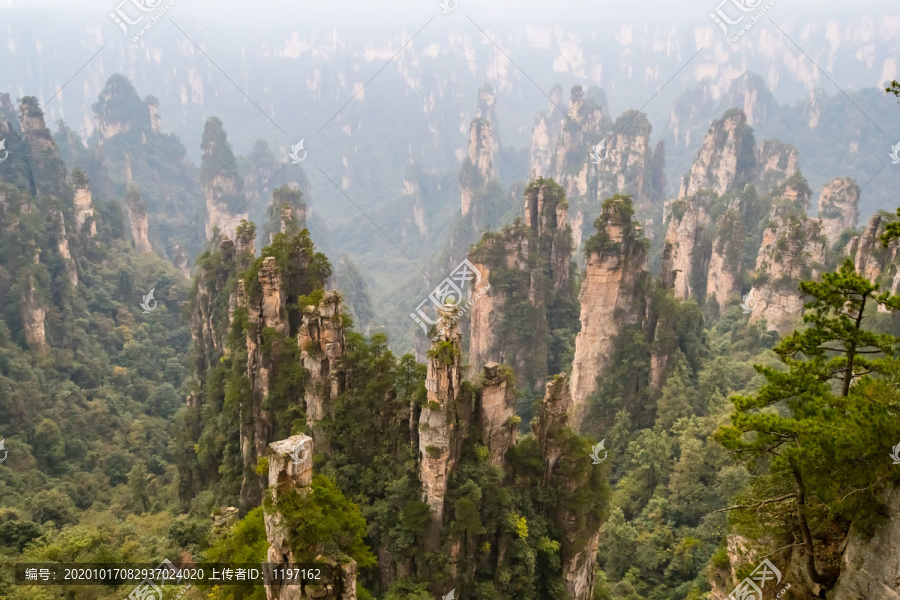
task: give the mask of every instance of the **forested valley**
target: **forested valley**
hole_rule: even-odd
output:
[[[812,216],[812,193],[791,140],[757,139],[743,109],[730,109],[712,122],[675,194],[666,191],[664,144],[651,144],[652,125],[639,110],[611,117],[597,92],[571,87],[565,113],[542,112],[536,117],[528,180],[502,181],[497,170],[512,160],[497,138],[494,91],[483,86],[458,180],[460,212],[402,308],[412,345],[399,351],[355,261],[310,232],[316,196],[301,167],[285,167],[263,141],[247,156],[235,155],[222,119],[206,120],[200,166],[192,165],[181,139],[160,127],[158,100],[140,96],[126,76],[112,75],[92,108],[99,127],[85,141],[61,120],[52,133],[36,97],[0,94],[0,134],[9,157],[0,164],[0,424],[5,459],[0,463],[0,598],[126,598],[130,588],[18,585],[12,580],[15,563],[318,563],[334,568],[330,584],[297,588],[246,584],[166,589],[166,597],[224,600],[279,598],[522,600],[722,600],[751,580],[767,598],[890,598],[899,566],[892,535],[900,529],[900,356],[900,210],[859,218],[860,184],[838,172],[823,188]],[[408,197],[423,201],[433,181],[412,167],[404,184]],[[245,209],[261,185],[266,210]],[[753,580],[765,560],[778,574]]]

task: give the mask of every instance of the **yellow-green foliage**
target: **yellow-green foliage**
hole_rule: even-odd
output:
[[[233,525],[227,535],[217,541],[206,552],[204,558],[207,562],[232,563],[261,563],[266,562],[268,548],[262,507],[258,507],[248,512],[245,517]],[[264,600],[266,596],[263,586],[249,584],[245,586],[229,585],[221,588],[217,587],[207,590],[207,597],[213,600],[227,600],[229,595],[246,600]]]

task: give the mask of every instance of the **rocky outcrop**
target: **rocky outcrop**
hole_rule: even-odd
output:
[[[30,278],[24,287],[21,302],[21,315],[27,346],[36,351],[45,350],[47,346],[45,328],[46,308],[37,300],[34,279]],[[34,262],[39,262],[36,254]]]
[[[73,173],[73,186],[74,190],[73,205],[73,209],[76,226],[76,231],[80,234],[86,234],[88,238],[93,238],[96,234],[96,223],[94,219],[94,210],[92,202],[92,195],[89,183],[85,174],[81,171],[76,169]],[[88,226],[86,232],[84,227],[87,222]]]
[[[818,216],[823,226],[823,232],[830,244],[834,244],[845,229],[856,229],[858,217],[858,206],[860,194],[859,186],[850,178],[835,178],[825,185],[819,198],[818,207]]]
[[[427,550],[434,551],[440,546],[440,532],[444,517],[445,501],[449,478],[460,457],[462,442],[469,419],[465,412],[467,406],[456,402],[464,377],[462,361],[461,338],[454,319],[454,309],[440,311],[442,332],[432,344],[428,359],[426,377],[427,403],[422,409],[419,419],[418,443],[419,455],[419,479],[423,488],[424,501],[428,504],[431,514],[431,521],[426,533],[425,545]]]
[[[648,218],[652,218],[657,209],[649,200],[656,192],[650,178],[661,176],[654,171],[662,168],[664,161],[664,145],[659,147],[660,154],[654,155],[651,149],[651,139],[652,127],[646,115],[635,110],[629,110],[616,119],[613,132],[606,137],[606,157],[600,164],[590,161],[597,173],[596,202],[618,193],[626,193],[636,199],[635,204],[635,211],[642,223],[648,223]]]
[[[769,223],[764,231],[762,243],[757,259],[754,281],[752,311],[750,317],[751,323],[765,318],[768,331],[776,331],[783,336],[791,330],[803,312],[804,300],[797,287],[801,280],[816,279],[823,268],[827,241],[823,234],[821,222],[808,218],[794,206],[789,203],[777,203],[772,207]]]
[[[426,207],[422,187],[423,171],[421,167],[415,163],[413,156],[409,156],[402,187],[401,202],[410,206],[410,212],[405,216],[402,234],[404,238],[411,237],[423,237],[428,235],[429,231],[425,216]]]
[[[551,295],[561,299],[571,298],[571,231],[567,224],[567,201],[559,185],[549,179],[538,179],[530,184],[525,192],[524,221],[518,220],[498,233],[486,233],[471,253],[469,258],[481,275],[474,291],[475,301],[470,309],[471,323],[469,358],[473,378],[487,362],[507,362],[528,385],[541,386],[547,373],[547,336],[551,326],[545,299]],[[522,310],[534,318],[526,322],[518,322],[514,328],[503,316],[504,311]],[[507,285],[501,288],[490,282],[506,281]],[[526,337],[517,332],[526,328],[531,333]]]
[[[56,239],[57,249],[63,260],[69,281],[73,287],[78,286],[78,272],[70,251],[64,217],[61,211],[57,209],[51,210],[50,218],[56,232]]]
[[[574,406],[568,380],[563,374],[553,376],[546,384],[544,397],[538,408],[538,418],[533,425],[535,438],[538,440],[545,466],[543,481],[545,486],[549,482],[558,462],[563,454],[565,446],[556,434],[571,427],[574,414]]]
[[[773,196],[777,198],[781,198],[790,202],[801,209],[804,213],[808,211],[810,207],[811,191],[806,180],[799,171],[798,171],[774,189]]]
[[[587,399],[596,388],[597,378],[607,372],[612,360],[615,337],[627,327],[640,323],[645,313],[645,294],[650,275],[646,268],[647,244],[639,224],[632,219],[633,213],[631,199],[624,196],[616,196],[604,202],[603,213],[596,223],[597,233],[586,242],[587,266],[580,293],[581,311],[580,317],[581,329],[576,339],[571,381],[573,423],[574,430],[579,431],[587,409]]]
[[[161,133],[161,117],[159,111],[159,102],[157,98],[151,95],[146,97],[144,101],[148,110],[150,130],[156,133]]]
[[[469,130],[468,154],[463,163],[459,181],[461,193],[461,215],[467,215],[473,207],[472,203],[474,193],[491,179],[497,176],[499,167],[499,156],[500,144],[497,132],[495,106],[496,102],[492,89],[487,84],[479,90],[478,109],[476,118],[471,122]]]
[[[872,216],[866,228],[857,236],[853,237],[844,249],[844,254],[854,259],[854,263],[858,272],[867,279],[878,284],[881,290],[889,291],[893,294],[900,294],[900,240],[894,240],[885,248],[882,243],[881,238],[885,232],[887,223],[896,221],[896,215],[884,212],[879,212]],[[885,307],[879,305],[878,311],[888,311]]]
[[[756,148],[756,171],[754,175],[754,182],[760,191],[766,192],[778,186],[799,172],[799,152],[797,148],[791,145],[783,143],[777,140],[763,140]]]
[[[536,115],[533,126],[530,151],[531,178],[552,176],[551,167],[553,156],[553,148],[551,144],[551,140],[555,142],[558,136],[558,129],[554,130],[553,125],[556,121],[543,112]]]
[[[562,87],[557,84],[552,89],[549,95],[550,100],[546,111],[539,112],[535,117],[530,149],[530,162],[531,178],[550,177],[554,174],[552,170],[554,156],[560,133],[560,121],[558,117],[559,105],[562,95]]]
[[[149,239],[149,235],[148,220],[146,208],[139,193],[135,189],[130,188],[126,196],[126,200],[129,211],[129,219],[131,231],[135,249],[138,253],[151,252],[152,248]]]
[[[478,369],[500,357],[500,353],[498,349],[499,335],[506,299],[504,294],[490,291],[491,267],[486,262],[478,262],[473,260],[475,268],[482,277],[475,285],[472,296],[479,299],[470,307],[469,363],[474,366],[471,373],[479,373]],[[504,243],[500,238],[490,238],[482,241],[482,251],[486,253],[500,251],[505,257],[503,269],[516,269],[520,266],[518,262],[519,248],[515,243]]]
[[[518,420],[514,419],[515,415],[515,392],[508,373],[504,372],[501,366],[492,362],[485,365],[482,374],[478,419],[483,438],[488,448],[491,464],[497,467],[502,467],[505,455],[509,448],[515,443]]]
[[[833,600],[855,600],[863,598],[867,600],[900,600],[900,590],[897,585],[900,574],[900,565],[897,558],[900,554],[900,490],[891,487],[884,494],[883,501],[887,508],[886,525],[877,529],[871,538],[854,527],[847,538],[841,560],[841,574],[829,597]]]
[[[693,195],[702,190],[710,190],[720,195],[730,190],[742,190],[746,184],[752,182],[756,163],[754,147],[755,142],[752,130],[748,125],[745,113],[739,109],[732,109],[725,113],[722,118],[713,122],[689,173],[683,179],[678,197],[683,199]]]
[[[569,104],[561,127],[554,160],[556,181],[561,185],[569,198],[588,195],[588,172],[593,165],[589,160],[589,142],[600,142],[599,137],[596,141],[592,138],[600,136],[601,126],[605,123],[602,109],[594,102],[586,98],[582,86],[575,86],[571,89]],[[590,140],[585,136],[591,136]]]
[[[307,208],[301,192],[295,187],[285,185],[280,187],[273,192],[273,200],[269,208],[269,233],[273,234],[278,232],[293,235],[306,228],[306,214]]]
[[[460,177],[461,203],[461,211],[463,215],[468,214],[472,207],[473,193],[489,180],[494,170],[492,159],[493,150],[491,146],[492,142],[491,127],[490,123],[485,119],[477,118],[470,124],[468,156],[463,165]]]
[[[244,470],[244,476],[241,489],[241,502],[244,507],[250,506],[259,501],[258,478],[253,472],[259,457],[263,456],[272,435],[274,424],[272,410],[265,405],[274,371],[278,367],[272,341],[265,339],[267,329],[286,337],[289,332],[289,324],[286,317],[286,297],[282,290],[282,276],[274,257],[265,257],[257,274],[260,290],[254,298],[244,294],[243,300],[250,324],[246,336],[247,358],[247,375],[249,380],[250,394],[249,402],[241,404],[241,447]]]
[[[239,457],[217,458],[241,464],[239,506],[243,514],[261,501],[264,477],[256,471],[268,444],[274,440],[276,415],[302,403],[305,394],[308,373],[303,366],[304,358],[296,340],[304,321],[303,309],[311,297],[323,298],[326,269],[323,256],[316,253],[307,232],[302,231],[265,249],[262,257],[254,257],[255,225],[243,221],[236,231],[236,241],[218,238],[217,248],[204,256],[192,295],[191,329],[196,360],[195,383],[198,389],[196,418],[202,422],[206,415],[217,414],[227,399],[236,415],[234,436],[239,440]],[[209,375],[214,368],[225,368],[228,375],[224,385],[208,387]],[[209,480],[217,477],[219,463],[213,463],[196,473],[196,478]],[[320,335],[315,341],[322,342],[331,357],[336,355],[327,340],[330,334],[325,333],[326,342]],[[305,345],[313,355],[312,343]],[[320,322],[319,327],[329,329]]]
[[[114,74],[107,81],[94,106],[95,123],[101,144],[115,136],[132,130],[141,131],[151,130],[158,131],[159,125],[159,104],[156,98],[148,96],[146,101],[142,102],[131,82],[128,78],[120,74]]]
[[[229,294],[229,304],[228,321],[224,324],[217,316],[215,299],[221,294],[227,293],[229,280],[233,273],[242,269],[237,266],[241,263],[249,264],[252,256],[246,256],[245,252],[236,253],[234,241],[228,239],[221,239],[218,246],[221,263],[219,269],[201,265],[195,284],[195,308],[191,317],[191,334],[198,361],[195,370],[203,375],[218,362],[221,357],[227,353],[226,339],[236,307],[245,305],[243,282],[239,280],[237,290]]]
[[[5,122],[11,125],[14,130],[19,130],[19,125],[15,108],[8,93],[0,93],[0,121]]]
[[[239,212],[245,204],[242,180],[238,173],[235,158],[222,123],[218,118],[212,117],[207,120],[203,135],[201,167],[201,183],[205,201],[206,213],[205,230],[208,239],[216,228],[227,237],[234,237],[234,231],[239,221],[247,219],[247,213]]]
[[[592,477],[591,460],[585,455],[573,455],[572,436],[573,421],[578,410],[572,401],[573,395],[563,374],[553,376],[546,386],[544,397],[538,408],[537,418],[533,424],[534,434],[539,446],[544,466],[544,486],[559,486],[561,499],[571,497],[578,490],[587,487]],[[594,570],[600,535],[601,520],[596,512],[591,511],[577,512],[564,501],[560,501],[552,517],[562,534],[560,549],[563,582],[570,597],[576,600],[587,600],[592,598],[594,585]]]
[[[235,231],[235,249],[238,269],[244,269],[250,264],[255,254],[256,228],[252,223],[246,221],[242,221]]]
[[[310,493],[309,487],[312,482],[314,441],[304,434],[295,436],[269,444],[265,455],[268,461],[268,495],[271,501],[264,504],[264,520],[269,547],[267,553],[267,562],[273,566],[302,564],[303,560],[296,558],[290,543],[291,533],[278,506],[279,500],[292,492],[304,496]],[[324,584],[290,583],[269,578],[265,584],[267,600],[356,600],[356,561],[346,558],[340,562],[331,557],[318,556],[316,562],[328,565],[331,577]]]
[[[696,296],[697,292],[694,288],[695,278],[694,268],[698,266],[695,256],[702,251],[702,240],[704,231],[710,224],[709,208],[712,200],[706,193],[698,193],[691,197],[677,200],[671,204],[669,220],[664,244],[667,249],[667,256],[662,265],[663,274],[672,274],[672,285],[676,298],[685,299]]]
[[[39,188],[41,193],[62,198],[67,197],[66,174],[66,168],[59,156],[58,149],[50,131],[46,126],[43,113],[36,98],[28,96],[18,99],[19,119],[21,127],[21,133],[26,145],[33,176],[32,185],[36,182],[40,182]]]
[[[532,183],[525,191],[525,224],[537,243],[534,249],[539,252],[542,263],[548,267],[548,274],[554,291],[562,291],[568,287],[570,278],[570,261],[573,248],[567,221],[567,200],[561,193],[558,186],[547,180],[540,180]]]
[[[718,219],[716,227],[716,237],[713,241],[707,276],[706,290],[708,302],[716,302],[721,313],[729,301],[741,295],[742,286],[741,275],[741,259],[744,248],[745,232],[744,217],[741,210],[741,198],[735,198],[729,203],[727,211]]]
[[[212,237],[213,231],[217,230],[227,236],[233,236],[235,227],[239,221],[248,219],[248,212],[233,212],[230,205],[222,199],[239,197],[241,187],[237,179],[223,175],[216,175],[203,185],[203,191],[207,213],[205,229],[207,238]]]
[[[483,171],[479,165],[479,169],[486,173],[490,173],[489,177],[498,177],[500,168],[500,156],[501,144],[499,132],[499,125],[496,110],[496,97],[493,90],[489,84],[484,84],[478,91],[478,97],[476,118],[485,120],[490,125],[490,172],[485,168]],[[484,156],[478,156],[483,161]],[[472,164],[480,165],[477,161]]]
[[[301,351],[301,360],[309,375],[305,390],[305,404],[308,424],[318,445],[327,448],[327,442],[324,438],[324,434],[316,423],[327,415],[329,402],[333,400],[345,389],[345,375],[341,369],[341,362],[344,352],[344,341],[341,296],[336,292],[327,292],[321,302],[316,306],[306,306],[303,312],[303,321],[298,336],[298,344]]]
[[[661,219],[660,209],[665,185],[663,170],[665,158],[665,144],[658,144],[655,154],[651,145],[652,126],[644,113],[629,109],[613,122],[606,114],[603,90],[593,89],[587,95],[581,86],[573,86],[565,116],[559,120],[553,112],[560,112],[559,101],[560,91],[557,87],[549,110],[538,114],[535,119],[531,147],[531,178],[552,176],[563,188],[569,201],[569,218],[575,248],[581,247],[583,239],[592,235],[591,225],[599,215],[603,199],[618,193],[631,195],[635,199],[637,215],[648,230]]]

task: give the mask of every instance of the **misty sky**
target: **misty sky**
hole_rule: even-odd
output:
[[[313,2],[306,0],[260,0],[254,3],[243,0],[177,0],[178,11],[221,21],[240,23],[302,17],[318,24],[331,23],[337,25],[368,26],[415,22],[435,14],[436,0],[341,0],[334,2]],[[484,19],[494,19],[508,22],[555,23],[638,19],[642,20],[705,21],[720,0],[643,0],[626,2],[619,0],[555,0],[539,2],[534,0],[459,0],[459,10],[452,16],[463,19],[466,13]],[[815,0],[779,0],[772,10],[773,17],[819,20],[830,17],[870,15],[875,18],[900,15],[900,2],[883,0]],[[121,0],[0,0],[0,7],[50,7],[58,10],[85,12],[112,10]]]

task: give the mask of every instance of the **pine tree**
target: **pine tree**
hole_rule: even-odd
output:
[[[722,444],[752,465],[766,468],[767,483],[756,487],[778,491],[774,496],[723,510],[752,509],[758,512],[762,507],[793,500],[796,504],[794,527],[806,552],[807,572],[815,583],[826,583],[826,578],[816,569],[813,537],[808,520],[812,504],[823,503],[829,512],[852,519],[865,513],[856,492],[870,492],[887,478],[882,459],[886,431],[900,436],[895,408],[898,394],[885,393],[884,384],[896,381],[897,363],[894,357],[900,338],[866,329],[863,325],[877,305],[892,310],[900,309],[900,297],[878,292],[878,287],[857,273],[849,258],[836,272],[823,274],[821,282],[802,282],[799,289],[813,300],[806,304],[805,329],[793,332],[773,349],[786,370],[756,365],[756,369],[767,381],[755,395],[732,398],[736,409],[730,426],[723,427],[714,435]]]

